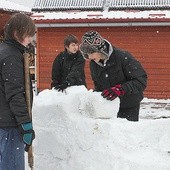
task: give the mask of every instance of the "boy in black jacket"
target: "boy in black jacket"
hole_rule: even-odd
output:
[[[27,152],[35,137],[34,132],[32,125],[32,121],[29,115],[27,106],[26,101],[25,91],[24,72],[24,61],[23,54],[25,51],[27,46],[33,39],[35,32],[35,25],[30,17],[24,14],[19,13],[12,16],[6,24],[4,32],[5,37],[4,41],[0,45],[0,160],[0,169],[3,170],[17,169],[18,170],[23,170],[25,169],[24,147]],[[32,94],[32,89],[30,89],[30,93]]]
[[[90,65],[91,75],[94,82],[95,91],[102,91],[101,95],[108,100],[113,100],[117,97],[121,98],[120,99],[120,104],[119,111],[116,117],[125,118],[130,121],[139,121],[139,115],[140,103],[143,98],[143,92],[146,87],[147,83],[147,75],[145,71],[141,65],[129,52],[119,49],[115,47],[109,42],[101,36],[98,32],[94,31],[90,31],[85,33],[82,37],[82,41],[80,45],[80,49],[84,57],[85,58],[91,60]]]
[[[86,87],[85,79],[85,75],[84,71],[85,61],[80,51],[79,52],[78,39],[73,35],[68,35],[64,40],[64,44],[65,50],[58,55],[55,59],[53,63],[52,70],[52,82],[51,87],[55,87],[53,88],[57,90],[63,92],[63,90],[70,86],[79,85],[85,85]]]

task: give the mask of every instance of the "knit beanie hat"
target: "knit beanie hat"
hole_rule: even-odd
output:
[[[91,54],[95,52],[99,52],[105,55],[106,57],[108,54],[108,44],[98,32],[94,31],[89,31],[85,33],[82,37],[81,43],[80,45],[80,49],[83,54],[85,58],[88,58],[88,55],[86,54]]]

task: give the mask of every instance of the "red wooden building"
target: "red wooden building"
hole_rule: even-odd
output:
[[[37,52],[36,71],[37,85],[40,91],[50,87],[51,81],[51,72],[53,60],[59,52],[63,50],[63,39],[69,34],[75,34],[80,39],[85,32],[89,30],[96,30],[105,38],[109,40],[114,45],[130,52],[142,63],[148,74],[148,86],[145,92],[145,97],[152,98],[162,98],[166,99],[170,98],[170,11],[169,13],[170,6],[170,2],[166,1],[148,1],[143,0],[142,4],[137,1],[118,1],[110,0],[108,4],[107,0],[103,5],[103,0],[96,1],[92,0],[90,1],[72,0],[68,2],[71,4],[66,4],[67,1],[62,1],[53,2],[49,0],[45,3],[39,0],[37,0],[32,10],[36,12],[32,17],[35,20],[37,28]],[[85,70],[88,89],[93,88],[93,83],[91,79],[89,68],[89,64],[87,61]]]

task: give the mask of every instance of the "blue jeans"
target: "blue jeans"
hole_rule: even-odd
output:
[[[18,129],[19,128],[0,128],[0,170],[24,170],[25,168],[24,151],[24,143],[23,143],[21,135]]]

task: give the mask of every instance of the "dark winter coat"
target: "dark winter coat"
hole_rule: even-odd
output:
[[[23,58],[23,53],[25,49],[25,47],[16,41],[14,40],[7,40],[9,41],[5,41],[0,44],[0,127],[12,127],[16,126],[21,123],[30,122],[30,118],[27,109],[25,95],[24,73]]]
[[[69,86],[78,85],[85,85],[86,87],[84,68],[85,64],[85,60],[84,59],[79,51],[78,52],[74,54],[70,54],[66,51],[63,51],[56,57],[53,63],[52,70],[52,85],[50,86],[54,87],[65,82],[67,82],[71,85]]]
[[[109,59],[106,63],[106,65],[102,67],[93,61],[90,62],[90,66],[92,78],[94,82],[95,90],[98,91],[103,91],[103,90],[114,86],[118,84],[121,84],[126,93],[123,97],[120,97],[120,107],[123,108],[128,108],[133,107],[138,104],[140,103],[140,102],[143,98],[143,92],[146,87],[147,83],[147,75],[145,71],[141,65],[129,52],[121,50],[117,48],[113,48],[113,51]]]

